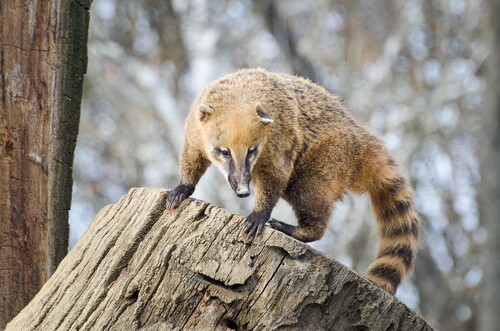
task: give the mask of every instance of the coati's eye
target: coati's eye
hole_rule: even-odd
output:
[[[227,149],[218,148],[216,149],[219,154],[222,154],[223,157],[229,159],[231,156],[231,154],[229,150]]]

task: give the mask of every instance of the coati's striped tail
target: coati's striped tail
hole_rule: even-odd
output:
[[[413,190],[400,173],[393,160],[389,157],[385,166],[377,173],[377,179],[372,180],[370,184],[365,186],[370,196],[372,205],[376,216],[378,230],[380,237],[377,249],[376,261],[368,268],[367,278],[371,280],[389,292],[394,294],[408,272],[412,269],[417,251],[420,226],[420,221],[413,204]]]

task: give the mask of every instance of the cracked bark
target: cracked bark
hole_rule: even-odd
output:
[[[25,309],[7,326],[7,330],[158,330],[209,329],[271,330],[328,330],[431,330],[430,326],[417,314],[394,297],[334,260],[302,243],[266,227],[261,236],[250,242],[241,241],[237,236],[244,218],[198,200],[188,199],[172,212],[165,212],[165,202],[169,191],[156,189],[133,189],[116,204],[108,206],[100,211],[85,233],[42,289]]]
[[[30,301],[50,276],[67,252],[68,238],[68,212],[71,203],[73,154],[78,130],[83,77],[87,64],[87,40],[90,0],[79,1],[59,0],[42,1],[10,0],[0,3],[0,106],[0,265],[5,268],[0,269],[0,330]]]

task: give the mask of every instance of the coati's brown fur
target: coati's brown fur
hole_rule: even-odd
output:
[[[334,203],[348,190],[357,193],[368,192],[375,213],[380,237],[375,261],[369,268],[367,277],[386,290],[394,294],[407,273],[412,269],[417,250],[420,222],[413,205],[413,192],[381,140],[369,130],[355,121],[336,95],[304,78],[269,72],[259,69],[247,69],[235,72],[213,82],[204,89],[194,104],[186,122],[183,151],[180,166],[181,182],[167,197],[167,209],[177,208],[181,201],[191,195],[200,178],[211,163],[216,163],[226,175],[229,183],[240,197],[248,196],[250,179],[254,184],[256,195],[253,211],[245,221],[244,230],[247,234],[257,235],[268,220],[270,226],[304,242],[319,240],[326,231]],[[280,197],[291,203],[300,225],[294,226],[270,219],[271,212]]]

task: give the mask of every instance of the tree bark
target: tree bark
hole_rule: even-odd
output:
[[[211,329],[267,330],[272,329],[297,330],[431,330],[430,326],[417,314],[394,297],[341,264],[316,251],[305,244],[267,227],[259,237],[250,242],[237,238],[244,218],[198,200],[188,199],[172,212],[165,212],[165,202],[169,191],[156,189],[133,189],[116,204],[108,206],[100,211],[85,233],[42,289],[22,312],[8,324],[7,330],[158,330]]]
[[[68,238],[68,212],[71,202],[73,154],[78,130],[83,77],[87,63],[87,41],[90,0],[58,0],[44,1],[11,0],[0,2],[0,72],[0,180],[0,330],[31,300],[55,269],[67,252]]]

